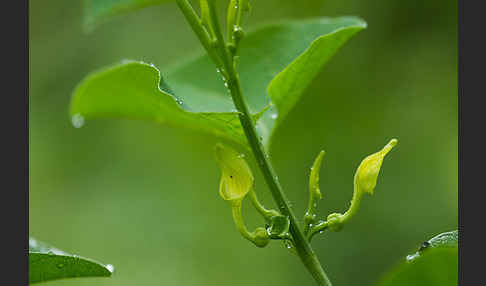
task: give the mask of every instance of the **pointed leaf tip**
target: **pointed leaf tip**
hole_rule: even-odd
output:
[[[29,282],[31,284],[48,281],[68,278],[91,277],[110,277],[114,271],[114,267],[110,264],[105,265],[93,260],[76,255],[70,254],[30,237],[29,240]]]

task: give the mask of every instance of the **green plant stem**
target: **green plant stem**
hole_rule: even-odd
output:
[[[212,41],[213,41],[209,32],[202,26],[201,21],[191,5],[188,0],[175,0],[178,6],[184,15],[187,21],[208,54],[209,56],[218,67],[221,73],[226,73],[222,70],[223,64],[221,59],[215,51],[213,47]]]
[[[290,232],[294,239],[294,245],[300,258],[319,285],[326,286],[332,285],[324,271],[318,259],[299,226],[298,221],[289,204],[288,200],[283,192],[274,170],[267,156],[262,143],[258,138],[257,132],[246,103],[242,95],[239,79],[233,68],[227,70],[229,77],[227,81],[236,109],[239,111],[239,118],[250,146],[274,199],[279,207],[280,211],[290,219]]]
[[[282,213],[288,217],[290,221],[290,231],[294,240],[294,245],[301,260],[319,285],[328,286],[332,285],[310,245],[299,226],[297,218],[290,206],[289,201],[282,190],[276,174],[267,155],[262,142],[259,139],[253,119],[242,93],[239,77],[230,54],[224,42],[217,16],[215,12],[214,2],[210,1],[209,6],[212,13],[213,26],[216,34],[222,55],[224,65],[228,75],[226,82],[239,116],[240,122],[244,130],[246,137],[274,199],[279,207]]]
[[[290,222],[290,230],[297,253],[303,263],[315,280],[319,286],[331,286],[332,284],[323,269],[316,255],[310,245],[299,225],[297,218],[290,206],[289,200],[287,198],[281,187],[271,163],[262,143],[259,139],[255,125],[248,107],[242,93],[240,82],[232,57],[225,44],[217,16],[214,1],[208,1],[211,14],[212,25],[217,38],[218,50],[225,69],[227,73],[225,80],[238,113],[239,118],[249,144],[274,199],[283,215],[287,216]],[[193,16],[183,9],[182,11],[187,18]],[[187,0],[177,0],[177,2],[187,2]]]
[[[311,228],[309,229],[308,238],[309,242],[310,242],[315,234],[322,232],[328,228],[328,222],[326,221],[321,221],[321,222],[315,225]]]
[[[228,86],[236,108],[239,112],[239,118],[250,146],[274,199],[279,207],[280,211],[290,219],[290,232],[294,239],[294,245],[300,258],[318,283],[318,285],[327,286],[332,285],[319,262],[315,254],[299,226],[298,221],[289,204],[288,200],[283,192],[274,170],[265,151],[262,143],[258,138],[257,132],[246,103],[242,95],[239,79],[234,69],[235,68],[227,69],[229,78],[227,80]]]
[[[269,210],[264,207],[258,199],[258,198],[254,190],[252,189],[248,194],[250,200],[253,205],[258,212],[264,217],[267,222],[274,216],[276,216],[280,214],[275,210]]]
[[[244,1],[240,0],[238,0],[238,13],[236,23],[237,26],[241,26],[243,12],[246,8],[247,7],[243,7]]]
[[[250,232],[248,230],[245,225],[241,212],[242,202],[238,201],[232,204],[232,211],[233,219],[238,230],[242,236],[249,240],[253,242],[254,238]]]
[[[236,24],[236,15],[237,9],[235,8],[238,4],[238,0],[231,0],[228,7],[227,22],[227,41],[233,43],[234,41],[233,37],[234,27]]]

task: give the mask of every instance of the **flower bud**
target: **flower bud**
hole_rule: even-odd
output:
[[[327,227],[332,231],[336,232],[340,231],[343,227],[343,215],[339,213],[331,213],[333,214],[329,214],[327,218]]]
[[[362,193],[368,193],[372,195],[377,182],[377,180],[382,163],[385,156],[397,143],[397,139],[392,139],[383,149],[378,152],[368,156],[361,163],[356,172],[355,177],[355,185],[357,189],[356,191]]]
[[[319,182],[319,174],[321,167],[323,158],[326,152],[322,151],[321,151],[315,161],[311,169],[310,179],[309,180],[309,185],[311,196],[314,196],[317,200],[322,199],[322,195],[320,191]]]
[[[254,234],[253,242],[257,247],[261,247],[262,248],[266,246],[270,242],[270,238],[268,234],[266,229],[261,227],[258,227],[254,232],[253,236]]]
[[[248,193],[253,186],[254,182],[254,178],[250,169],[242,154],[240,154],[228,147],[218,143],[215,148],[215,154],[222,171],[222,176],[221,176],[219,193],[224,200],[229,201],[233,203],[241,201]]]
[[[367,157],[362,161],[357,170],[355,174],[354,181],[354,190],[353,197],[351,201],[351,205],[341,218],[341,223],[344,223],[350,219],[357,211],[359,207],[361,200],[362,196],[366,193],[372,195],[377,182],[378,175],[385,156],[397,143],[397,139],[392,139],[388,144],[379,151]]]

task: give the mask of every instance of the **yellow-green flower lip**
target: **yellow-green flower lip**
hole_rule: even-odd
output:
[[[237,152],[229,147],[220,144],[215,145],[215,151],[216,159],[218,162],[222,171],[219,193],[224,200],[233,202],[242,200],[246,196],[253,186],[254,182],[254,178],[249,166],[244,158],[244,155]]]

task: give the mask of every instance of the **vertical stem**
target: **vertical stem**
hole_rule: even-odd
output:
[[[245,134],[249,144],[274,199],[282,213],[287,216],[290,222],[290,232],[292,236],[297,253],[303,263],[315,280],[319,286],[331,286],[332,284],[323,269],[316,255],[310,245],[299,225],[297,218],[290,206],[290,203],[282,189],[270,161],[268,156],[265,151],[263,144],[260,140],[250,112],[242,93],[239,77],[235,68],[233,58],[231,54],[226,47],[217,16],[214,1],[208,1],[211,17],[212,25],[217,38],[218,52],[227,73],[226,82],[235,106],[238,111],[238,115]],[[188,1],[186,0],[177,0],[178,4]],[[186,10],[182,10],[186,18],[191,15],[186,14]]]
[[[324,286],[330,286],[332,285],[310,245],[299,226],[296,216],[291,208],[288,200],[281,187],[276,175],[265,151],[262,143],[258,138],[257,132],[252,120],[250,113],[242,95],[239,79],[232,65],[230,69],[227,65],[229,77],[227,81],[236,109],[239,111],[239,118],[244,130],[246,137],[273,197],[282,213],[290,219],[290,232],[294,240],[294,244],[298,254],[304,264],[319,285]]]
[[[236,13],[239,8],[237,10],[236,7],[238,4],[238,0],[231,0],[229,6],[228,5],[227,24],[227,31],[226,29],[227,37],[227,41],[229,42],[233,42],[233,37],[234,27],[236,23]]]
[[[217,66],[220,70],[222,68],[223,64],[220,58],[212,46],[212,40],[210,34],[204,28],[201,23],[200,19],[194,10],[191,4],[186,0],[175,0],[178,6],[184,15],[187,21],[208,54],[209,56]]]

